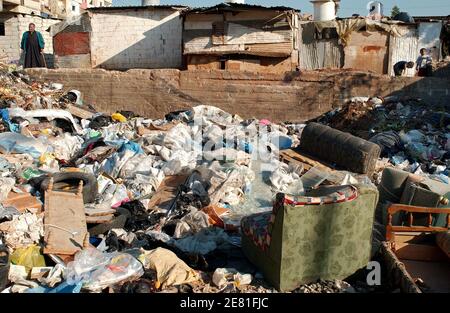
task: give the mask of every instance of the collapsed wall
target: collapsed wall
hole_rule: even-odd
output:
[[[201,104],[213,105],[232,113],[238,114],[244,118],[267,118],[277,122],[287,121],[300,122],[314,118],[344,103],[346,99],[356,96],[404,96],[423,99],[431,104],[450,106],[449,95],[450,78],[432,77],[423,78],[413,77],[396,77],[344,70],[328,70],[279,74],[221,71],[182,71],[170,69],[166,70],[130,70],[125,72],[109,71],[98,69],[27,69],[32,78],[63,83],[67,89],[77,89],[82,92],[84,102],[93,104],[99,111],[110,112],[117,110],[130,110],[142,115],[158,119],[170,112]]]

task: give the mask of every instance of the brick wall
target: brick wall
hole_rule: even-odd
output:
[[[153,68],[180,68],[182,59],[182,20],[178,11],[170,9],[124,10],[116,11],[97,11],[92,13],[91,22],[92,29],[91,40],[92,66],[108,69]]]
[[[49,32],[45,31],[53,24],[60,22],[60,20],[54,19],[46,19],[36,16],[17,14],[0,14],[0,22],[5,23],[5,36],[0,36],[0,51],[2,54],[6,54],[8,63],[10,62],[23,64],[23,55],[20,55],[20,45],[22,36],[25,31],[28,31],[28,25],[33,22],[36,26],[36,30],[42,34],[45,42],[45,47],[44,52],[48,68],[49,67],[53,67],[53,46],[52,39]]]
[[[63,82],[66,89],[79,89],[83,94],[84,100],[95,105],[98,110],[108,112],[119,110],[129,110],[153,118],[162,118],[166,113],[200,104],[214,105],[230,112],[238,114],[245,118],[253,117],[270,119],[274,121],[290,121],[301,122],[315,117],[340,105],[347,99],[353,96],[386,96],[391,95],[419,97],[429,102],[449,106],[450,92],[450,78],[421,78],[393,77],[349,71],[317,71],[287,74],[281,74],[218,71],[139,70],[131,70],[124,72],[82,69],[61,69],[57,70],[31,69],[27,71],[33,78]]]

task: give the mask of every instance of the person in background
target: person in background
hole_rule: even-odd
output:
[[[409,68],[413,68],[414,66],[414,62],[400,61],[394,65],[394,70],[395,76],[402,76],[406,73],[406,69]]]
[[[416,69],[418,76],[422,77],[431,76],[432,74],[432,60],[431,56],[429,56],[426,49],[422,48],[420,51],[420,55],[417,60],[416,64]]]
[[[43,54],[45,43],[41,33],[35,30],[35,24],[30,22],[29,27],[29,31],[25,32],[22,37],[21,46],[21,52],[25,52],[24,68],[45,67],[45,62]]]

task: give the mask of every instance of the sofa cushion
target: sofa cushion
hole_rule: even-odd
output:
[[[271,218],[272,214],[271,212],[264,212],[262,213],[254,214],[243,218],[241,224],[241,229],[243,233],[250,239],[254,242],[254,244],[262,250],[266,251],[270,245],[270,235],[268,229],[269,222]]]

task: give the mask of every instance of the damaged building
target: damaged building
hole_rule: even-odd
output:
[[[292,71],[296,69],[298,62],[297,40],[299,27],[299,18],[298,11],[285,7],[266,7],[232,3],[224,3],[213,7],[193,9],[185,13],[184,22],[183,45],[183,54],[186,61],[187,69],[219,69],[249,71],[280,72]]]
[[[300,38],[299,60],[301,69],[310,70],[325,68],[343,68],[374,72],[375,73],[393,75],[393,65],[400,61],[416,61],[421,48],[427,48],[434,60],[438,61],[442,59],[441,31],[443,27],[443,22],[432,20],[409,23],[389,20],[375,21],[363,18],[349,18],[323,22],[311,21],[301,23]],[[408,69],[407,76],[415,76],[415,69]]]

